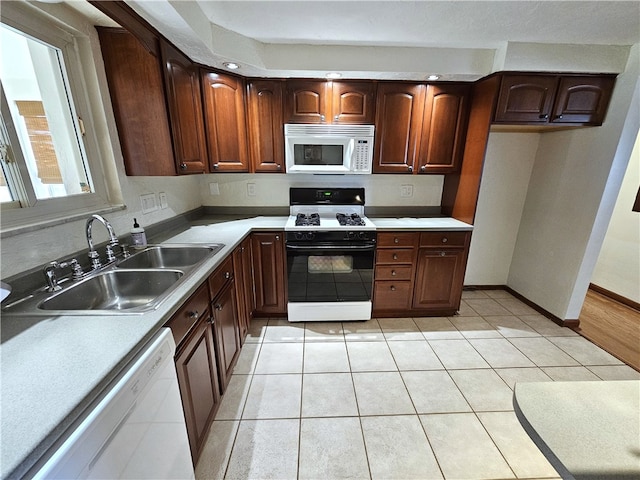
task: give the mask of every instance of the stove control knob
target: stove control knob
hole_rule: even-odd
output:
[[[308,240],[313,240],[315,237],[315,232],[309,232],[305,234],[305,239]]]
[[[364,240],[368,240],[368,236],[367,232],[366,232],[362,231],[364,232],[359,232],[359,239]]]
[[[304,234],[301,232],[295,232],[295,239],[298,240],[302,240],[304,238]]]

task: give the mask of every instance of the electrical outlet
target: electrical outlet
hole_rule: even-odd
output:
[[[168,208],[168,201],[167,194],[164,192],[160,192],[159,194],[158,192],[158,197],[161,210],[162,209],[164,209]]]
[[[142,211],[143,214],[149,213],[158,209],[158,206],[156,202],[156,196],[153,192],[149,194],[140,195],[140,199],[141,203]]]
[[[254,183],[248,183],[247,186],[247,195],[250,196],[256,196],[256,184]]]
[[[400,196],[403,197],[412,197],[413,193],[413,185],[401,185],[401,189]]]
[[[219,184],[217,183],[209,183],[210,193],[210,195],[215,196],[220,195]]]

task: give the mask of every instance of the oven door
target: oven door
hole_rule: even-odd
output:
[[[324,321],[365,320],[371,318],[371,296],[373,280],[375,244],[367,245],[313,245],[287,244],[288,284],[288,315],[290,321]]]

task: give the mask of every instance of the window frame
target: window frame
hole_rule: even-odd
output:
[[[115,167],[105,163],[106,157],[100,149],[101,144],[94,126],[99,122],[91,108],[90,92],[96,92],[96,88],[90,88],[86,79],[97,82],[95,57],[91,47],[91,40],[88,34],[31,5],[20,2],[3,2],[0,22],[61,50],[63,60],[64,72],[72,102],[75,115],[80,118],[84,131],[84,135],[79,135],[91,177],[93,192],[64,197],[36,200],[34,204],[17,208],[14,201],[0,206],[0,232],[1,236],[21,231],[24,227],[44,226],[68,221],[98,212],[108,212],[124,208],[122,201],[122,194]],[[17,155],[14,140],[9,132],[13,156]],[[53,10],[61,5],[45,5]]]

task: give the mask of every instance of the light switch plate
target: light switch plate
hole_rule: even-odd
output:
[[[156,202],[156,196],[154,193],[140,195],[141,206],[142,208],[142,213],[145,214],[157,210],[158,206]]]
[[[210,193],[210,195],[215,196],[220,195],[219,186],[219,184],[214,182],[213,183],[209,183]]]
[[[412,197],[413,193],[413,185],[408,184],[410,185],[401,185],[401,189],[400,196],[403,197]]]
[[[167,194],[164,192],[160,192],[159,194],[158,192],[158,197],[161,210],[162,209],[164,209],[168,208],[168,201]]]
[[[247,195],[250,196],[255,196],[256,194],[256,184],[254,183],[248,183],[247,186]]]

